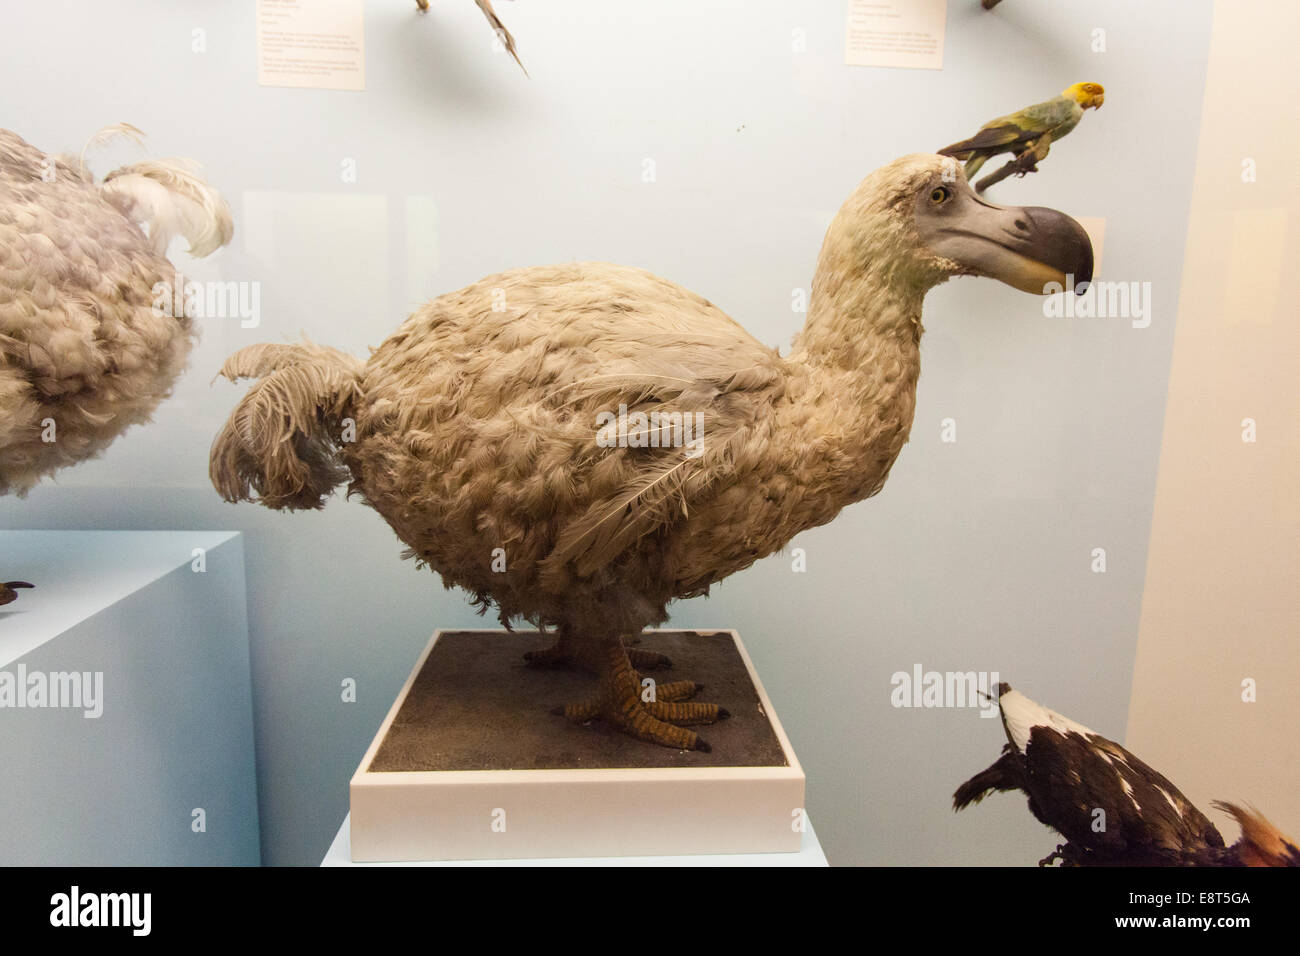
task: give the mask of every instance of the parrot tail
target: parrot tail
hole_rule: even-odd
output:
[[[339,456],[343,427],[361,393],[362,361],[339,351],[305,342],[297,345],[261,344],[240,349],[225,362],[219,374],[233,381],[243,378],[259,379],[237,406],[213,442],[210,457],[210,480],[226,502],[255,501],[276,509],[322,508],[333,491],[349,477],[349,470]]]

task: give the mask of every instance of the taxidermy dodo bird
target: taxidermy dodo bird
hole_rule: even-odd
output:
[[[228,242],[233,232],[230,211],[218,194],[182,159],[149,159],[116,169],[97,182],[79,157],[47,155],[11,131],[0,130],[0,494],[23,494],[54,471],[99,454],[131,425],[146,422],[184,368],[197,331],[188,317],[155,308],[158,284],[174,285],[176,271],[164,256],[171,238],[179,233],[190,242],[190,254],[202,257]],[[124,124],[97,133],[86,149],[119,135],[139,140],[139,130]],[[0,593],[0,604],[11,600],[16,581]]]
[[[958,274],[990,276],[1032,293],[1067,275],[1090,279],[1093,250],[1077,222],[1048,208],[999,208],[976,197],[950,159],[915,154],[889,164],[864,180],[835,216],[822,247],[805,326],[787,357],[764,345],[704,298],[640,269],[597,262],[514,269],[424,304],[365,361],[312,344],[255,345],[233,354],[222,374],[258,379],[214,441],[209,474],[228,501],[257,500],[272,508],[316,508],[344,480],[386,519],[416,559],[499,610],[503,623],[517,617],[558,632],[554,647],[531,657],[537,663],[572,661],[599,673],[595,695],[562,710],[575,722],[601,717],[636,737],[675,748],[710,749],[688,726],[725,717],[716,705],[684,701],[699,688],[687,680],[659,686],[656,702],[643,702],[637,669],[662,662],[622,641],[667,618],[667,602],[707,593],[710,585],[783,547],[798,532],[829,522],[843,507],[879,492],[913,422],[923,299],[930,288]],[[685,416],[703,424],[683,443]]]
[[[1042,823],[1065,836],[1068,841],[1038,863],[1083,866],[1300,866],[1300,847],[1257,812],[1216,800],[1212,806],[1233,816],[1241,826],[1241,839],[1228,847],[1216,827],[1166,778],[1118,744],[1032,700],[1003,683],[997,686],[1002,721],[1008,740],[998,761],[962,785],[954,795],[954,810],[961,810],[995,791],[1019,790],[1028,795],[1030,812]]]

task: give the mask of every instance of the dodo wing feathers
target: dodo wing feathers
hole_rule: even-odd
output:
[[[429,303],[382,345],[367,364],[363,418],[386,464],[364,466],[376,485],[401,468],[407,488],[421,484],[465,516],[482,512],[479,465],[509,472],[519,499],[504,506],[527,514],[538,489],[564,489],[564,496],[548,496],[548,541],[539,545],[540,574],[552,583],[590,574],[637,541],[686,513],[701,496],[714,494],[730,480],[736,455],[747,455],[755,431],[769,425],[767,412],[786,386],[784,360],[705,299],[644,270],[603,263],[568,263],[520,269],[494,275]],[[609,447],[599,419],[653,412],[704,417],[702,442],[693,449],[626,440]],[[395,497],[398,485],[363,488],[368,496]],[[426,480],[420,472],[436,462],[434,476]]]
[[[646,353],[636,369],[615,366],[559,390],[562,402],[580,401],[587,412],[614,411],[624,406],[632,413],[681,415],[698,426],[694,447],[603,448],[598,445],[594,423],[591,440],[582,456],[596,460],[596,469],[622,470],[621,486],[592,502],[586,510],[563,527],[543,571],[552,575],[572,561],[579,576],[588,576],[642,537],[689,515],[691,504],[725,486],[755,442],[765,410],[780,393],[784,377],[777,354],[735,327],[714,332],[641,333]]]

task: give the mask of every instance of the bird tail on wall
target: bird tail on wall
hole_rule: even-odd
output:
[[[203,257],[228,243],[233,235],[233,219],[227,203],[199,174],[190,160],[172,158],[145,160],[118,168],[105,176],[100,187],[102,195],[132,220],[148,228],[150,243],[157,255],[165,255],[172,237],[183,235],[190,244],[189,255]],[[86,173],[84,158],[87,151],[113,139],[126,138],[143,143],[143,133],[129,124],[118,124],[99,131],[88,142],[78,163]]]
[[[322,508],[332,492],[350,476],[339,455],[343,427],[360,392],[363,362],[335,349],[305,343],[296,345],[262,344],[243,348],[228,359],[219,373],[233,381],[243,378],[258,378],[214,440],[210,457],[210,477],[216,489],[226,501],[257,501],[276,509]]]

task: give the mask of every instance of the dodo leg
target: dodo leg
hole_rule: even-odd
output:
[[[525,652],[524,659],[530,666],[541,667],[567,666],[578,663],[578,649],[570,631],[562,626],[557,632],[556,639],[551,646],[537,650]],[[665,655],[636,648],[627,648],[626,652],[632,667],[638,670],[652,670],[672,667],[672,660]]]
[[[644,687],[620,640],[616,639],[601,640],[593,649],[590,658],[599,673],[597,693],[586,700],[556,710],[575,723],[601,719],[640,739],[676,749],[709,751],[711,746],[694,732],[678,725],[710,724],[730,716],[726,710],[714,704],[683,702],[683,698],[693,695],[700,687],[689,681],[679,681],[657,687],[651,701],[643,699]]]
[[[525,652],[524,659],[529,665],[537,667],[565,666],[574,663],[576,652],[570,633],[567,628],[561,627],[557,632],[555,642],[548,647],[536,650]]]

